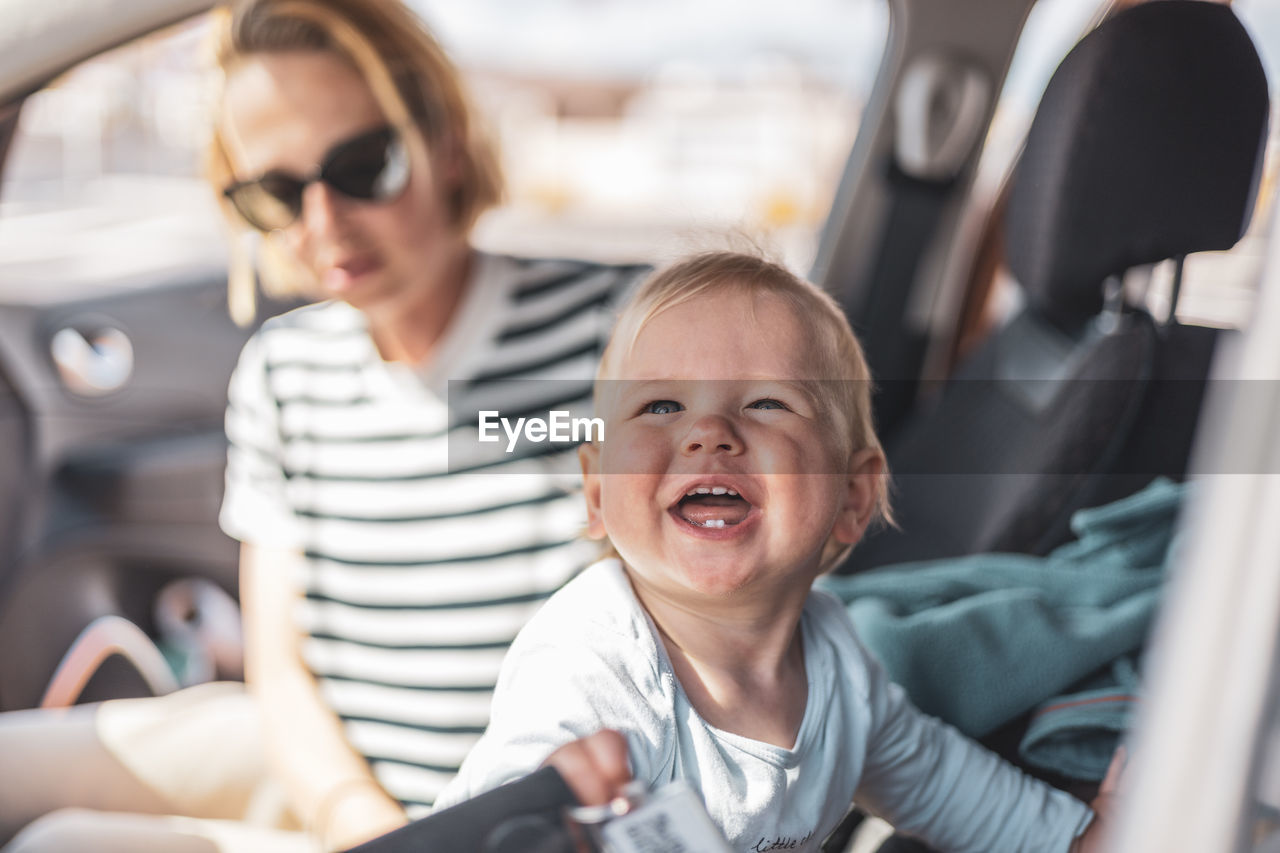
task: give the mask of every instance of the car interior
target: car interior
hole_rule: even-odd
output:
[[[1006,260],[1024,295],[1024,309],[979,345],[927,401],[905,414],[884,440],[894,482],[898,527],[879,530],[859,545],[841,571],[854,572],[879,565],[982,552],[1046,553],[1069,538],[1068,517],[1082,507],[1103,505],[1133,492],[1157,475],[1181,479],[1186,470],[1199,405],[1219,330],[1180,323],[1172,312],[1158,320],[1127,300],[1122,279],[1129,270],[1201,251],[1230,249],[1248,228],[1260,177],[1269,109],[1266,76],[1246,31],[1228,7],[1195,2],[1143,4],[1088,35],[1061,62],[1044,93],[1013,176],[1004,220]],[[1197,56],[1197,63],[1170,62],[1177,55]]]
[[[1228,7],[1194,2],[1164,2],[1136,6],[1090,33],[1061,62],[1044,92],[1013,175],[1004,220],[1005,259],[1023,292],[1023,309],[974,349],[941,387],[900,417],[884,443],[894,479],[895,525],[872,532],[837,571],[851,573],[886,565],[988,552],[1043,555],[1070,539],[1072,513],[1132,494],[1158,476],[1179,480],[1186,475],[1212,360],[1224,330],[1180,323],[1171,309],[1159,319],[1127,298],[1123,278],[1130,269],[1174,259],[1173,307],[1184,257],[1194,252],[1230,248],[1245,234],[1253,212],[1267,136],[1269,105],[1266,76],[1248,35]],[[1029,771],[1088,800],[1095,788],[1025,766],[1016,751],[1030,714],[983,739],[986,744]],[[924,850],[920,843],[895,836],[880,850]],[[1205,57],[1204,65],[1168,61],[1178,55]]]
[[[1244,235],[1260,202],[1271,107],[1265,70],[1249,34],[1229,5],[1196,0],[1155,0],[1111,11],[1063,60],[1044,91],[1017,162],[995,205],[974,212],[973,186],[1000,90],[1033,0],[977,0],[961,15],[935,0],[893,0],[888,47],[817,250],[812,278],[838,297],[863,340],[876,381],[876,416],[893,476],[896,524],[873,531],[837,571],[850,574],[899,563],[997,551],[1044,555],[1069,539],[1071,513],[1131,495],[1158,476],[1179,480],[1187,476],[1215,358],[1235,332],[1181,321],[1176,312],[1186,255],[1230,249]],[[0,470],[0,711],[165,693],[182,682],[241,676],[233,635],[238,546],[217,528],[226,445],[222,427],[227,379],[252,328],[229,318],[224,267],[199,260],[136,277],[89,270],[96,288],[67,292],[41,287],[39,280],[0,283],[0,434],[11,449]],[[359,848],[376,853],[440,844],[442,849],[527,850],[573,850],[549,816],[569,802],[563,783],[543,773]],[[974,334],[990,293],[975,250],[993,237],[1019,290],[1021,308],[971,348],[957,342]],[[73,62],[50,59],[37,77],[0,79],[0,171],[27,99]],[[174,21],[173,11],[159,12],[84,49],[83,58]],[[1172,263],[1173,287],[1163,311],[1153,311],[1146,297],[1155,264]],[[845,850],[862,816],[854,814],[823,849]],[[926,849],[897,836],[879,846],[882,851]],[[258,321],[293,305],[264,298]],[[990,743],[1007,757],[1017,724]]]

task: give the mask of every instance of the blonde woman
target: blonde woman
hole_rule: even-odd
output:
[[[210,147],[209,174],[238,233],[231,271],[233,312],[251,315],[254,269],[270,289],[301,291],[322,301],[266,323],[245,348],[231,384],[227,424],[230,449],[222,527],[241,542],[248,695],[230,685],[211,685],[160,699],[116,702],[57,718],[23,711],[0,723],[0,750],[39,771],[20,793],[0,786],[0,840],[20,830],[11,849],[311,850],[343,848],[381,834],[428,810],[487,724],[489,698],[506,645],[543,600],[592,558],[581,539],[580,499],[548,472],[547,457],[451,466],[446,448],[452,416],[448,401],[493,380],[559,379],[524,385],[522,409],[564,408],[587,398],[612,307],[642,268],[496,257],[475,251],[468,242],[471,226],[502,190],[495,159],[472,118],[455,70],[420,21],[400,3],[386,0],[244,0],[219,11],[218,61],[224,82]],[[269,808],[271,790],[280,790],[284,808]],[[72,771],[86,784],[65,784]]]

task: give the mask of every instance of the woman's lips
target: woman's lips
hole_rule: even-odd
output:
[[[363,278],[379,269],[381,265],[374,257],[360,257],[342,261],[332,265],[325,272],[323,278],[323,284],[326,290],[336,293],[341,293],[352,289]]]

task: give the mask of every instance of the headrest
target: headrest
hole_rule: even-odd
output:
[[[1133,267],[1197,251],[1229,249],[1243,235],[1249,220],[1261,171],[1269,104],[1264,70],[1248,35],[1229,7],[1199,0],[1158,0],[1126,9],[1082,39],[1059,65],[1042,97],[1013,180],[1006,221],[1007,264],[1026,292],[1029,306],[1063,328],[1073,328],[1102,310],[1102,281]]]

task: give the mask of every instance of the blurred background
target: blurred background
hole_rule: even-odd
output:
[[[507,202],[480,222],[475,241],[484,248],[510,253],[659,261],[688,251],[750,240],[804,273],[810,263],[889,35],[886,0],[526,0],[415,0],[413,4],[465,71],[475,101],[500,145],[508,184]],[[201,17],[82,65],[28,103],[11,153],[0,208],[0,280],[6,297],[21,299],[23,289],[92,287],[112,278],[146,281],[151,273],[198,258],[221,263],[227,237],[211,196],[199,179],[212,82],[206,73],[205,22]],[[994,192],[1014,155],[1050,72],[1095,15],[1099,0],[1041,0],[1033,10],[991,129],[978,191]],[[1235,5],[1274,73],[1280,40],[1280,4],[1242,0]],[[1182,311],[1227,325],[1238,325],[1252,295],[1218,287],[1207,299],[1190,287]],[[1255,276],[1191,274],[1187,277],[1251,283]],[[1254,264],[1247,246],[1218,263]]]

